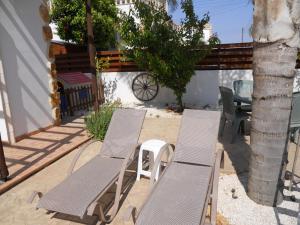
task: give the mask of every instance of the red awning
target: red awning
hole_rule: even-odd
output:
[[[91,79],[86,75],[80,72],[73,72],[69,73],[62,73],[58,74],[58,78],[69,84],[79,84],[91,82]]]

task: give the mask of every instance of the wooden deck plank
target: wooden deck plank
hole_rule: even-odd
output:
[[[26,138],[12,145],[4,145],[4,152],[6,159],[9,172],[9,180],[0,186],[0,194],[1,194],[18,184],[35,173],[41,170],[73,150],[90,139],[84,127],[84,122],[83,118],[78,118],[63,125],[53,127],[39,133]]]

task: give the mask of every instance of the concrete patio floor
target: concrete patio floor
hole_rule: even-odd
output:
[[[74,150],[54,163],[37,173],[0,196],[0,225],[20,224],[33,225],[50,224],[54,225],[59,224],[65,225],[82,224],[96,224],[96,218],[90,217],[83,220],[62,214],[48,214],[44,209],[35,210],[36,199],[32,205],[25,202],[34,189],[45,193],[64,179],[71,161],[78,150]],[[243,137],[238,137],[234,144],[230,144],[225,140],[229,140],[229,133],[225,132],[223,139],[218,143],[217,148],[224,148],[225,152],[224,158],[224,162],[222,166],[221,172],[228,174],[232,173],[243,174],[247,173],[248,169],[248,158],[250,149],[249,144],[249,136]],[[180,115],[172,118],[146,118],[144,123],[139,142],[154,138],[161,139],[176,145],[176,141],[180,123]],[[149,180],[145,178],[138,182],[133,182],[119,211],[111,225],[126,225],[133,224],[132,221],[124,221],[124,216],[127,212],[127,208],[132,205],[138,208],[141,206],[147,196],[149,190],[148,187]],[[101,146],[100,141],[91,145],[82,156],[75,168],[78,168],[98,153]],[[112,199],[113,193],[113,189],[100,201],[103,202],[108,202]],[[292,156],[295,148],[292,144],[290,147]],[[297,167],[297,173],[300,175],[299,167]]]

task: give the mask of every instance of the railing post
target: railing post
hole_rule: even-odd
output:
[[[68,113],[71,117],[72,116],[74,115],[73,111],[72,100],[72,95],[71,97],[72,93],[72,89],[70,88],[71,89],[67,89],[65,93],[66,93],[67,105]]]
[[[3,146],[1,138],[1,133],[0,136],[0,181],[6,181],[7,178],[9,174],[6,164],[5,157],[4,153]]]
[[[79,93],[79,89],[80,88],[76,87],[74,89],[74,101],[75,111],[81,110],[80,109],[80,100]]]

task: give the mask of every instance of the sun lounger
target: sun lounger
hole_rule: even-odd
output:
[[[102,146],[101,153],[92,159],[73,173],[73,169],[84,148],[75,156],[69,171],[69,176],[63,182],[59,184],[43,196],[40,192],[34,192],[29,200],[31,202],[37,194],[40,198],[36,208],[43,208],[51,211],[58,212],[75,216],[82,218],[86,215],[92,215],[96,207],[99,206],[101,220],[105,222],[111,221],[118,211],[120,197],[125,170],[130,165],[133,160],[143,122],[145,115],[145,111],[141,110],[127,109],[117,109],[114,113]],[[106,218],[102,206],[97,204],[100,198],[117,180],[117,187],[113,209],[110,218]]]
[[[205,222],[209,201],[211,206],[210,215],[210,224],[215,224],[216,220],[217,187],[218,182],[221,151],[216,152],[216,144],[218,133],[220,116],[220,112],[193,110],[185,110],[183,116],[174,154],[173,160],[167,167],[151,191],[149,196],[138,215],[136,221],[135,225],[195,225],[204,224]],[[155,165],[160,160],[158,156]],[[152,176],[151,181],[154,180]]]

